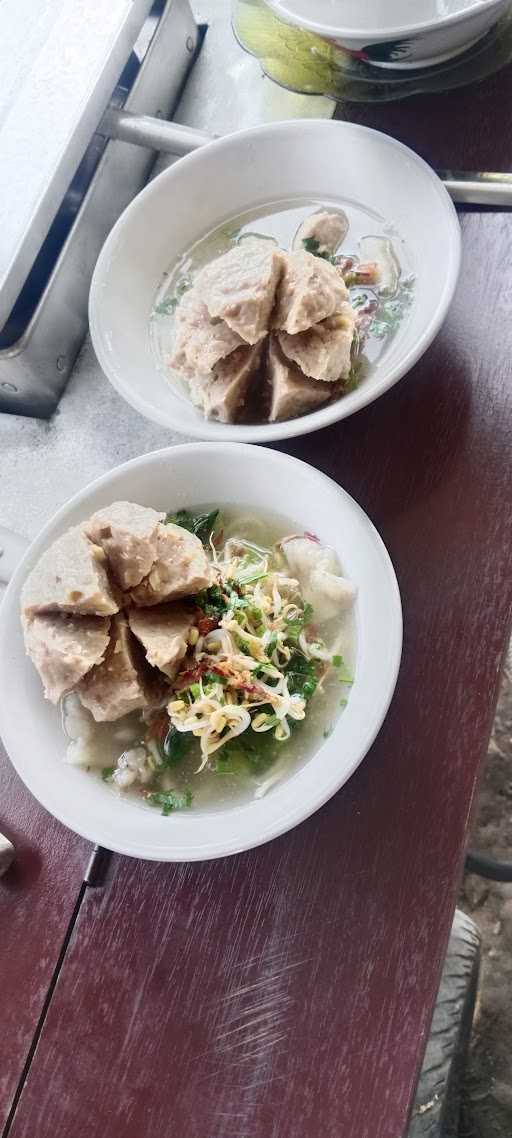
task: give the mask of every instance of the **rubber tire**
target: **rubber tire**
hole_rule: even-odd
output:
[[[454,919],[431,1029],[410,1122],[405,1138],[457,1138],[459,1122],[462,1084],[478,986],[480,958],[480,933],[474,921],[457,909]]]

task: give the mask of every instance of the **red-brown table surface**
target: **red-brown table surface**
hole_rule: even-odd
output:
[[[0,1131],[11,1108],[24,1066],[29,1058],[32,1044],[75,907],[79,899],[84,873],[92,847],[61,826],[36,803],[14,772],[0,743],[0,829],[16,846],[16,861],[7,875],[0,879],[0,979],[2,1027],[0,1034]],[[27,746],[37,746],[37,741],[27,739]]]
[[[400,1138],[405,1132],[451,922],[478,768],[489,734],[512,605],[511,554],[512,323],[510,317],[512,217],[474,213],[463,217],[464,263],[458,294],[443,332],[413,373],[373,406],[338,426],[282,447],[315,464],[353,494],[381,530],[396,567],[403,598],[405,629],[403,660],[396,695],[382,732],[359,771],[336,797],[306,823],[271,844],[238,857],[201,865],[164,866],[113,857],[104,887],[85,894],[9,1134],[11,1138],[64,1138],[82,1131],[92,1138],[307,1138]],[[37,938],[41,927],[33,924],[26,935]]]
[[[338,108],[337,117],[364,124],[392,135],[422,155],[431,165],[441,170],[512,171],[512,131],[510,127],[512,95],[512,65],[509,66],[481,84],[440,95],[434,95],[375,105],[349,103]]]

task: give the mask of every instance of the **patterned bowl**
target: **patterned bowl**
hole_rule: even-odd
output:
[[[413,68],[433,66],[466,50],[488,32],[510,5],[510,0],[416,0],[413,14],[410,0],[362,0],[266,0],[268,7],[284,22],[319,36],[329,45],[340,48],[375,66],[394,68]]]
[[[437,60],[430,66],[406,66],[393,59],[389,65],[369,56],[382,54],[383,46],[378,44],[370,54],[345,49],[336,42],[278,17],[266,0],[233,0],[232,15],[233,30],[242,48],[257,58],[264,73],[271,79],[287,89],[305,94],[325,95],[339,102],[377,103],[406,98],[416,94],[445,92],[482,81],[512,62],[512,3],[507,3],[505,12],[501,9],[496,23],[480,38],[465,50],[448,59]]]

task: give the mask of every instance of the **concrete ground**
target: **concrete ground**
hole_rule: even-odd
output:
[[[467,1069],[462,1122],[458,1138],[512,1138],[512,884],[495,884],[473,875],[466,875],[459,906],[479,924],[483,938],[481,987]],[[512,643],[505,669],[498,707],[483,777],[471,843],[472,848],[512,862]]]

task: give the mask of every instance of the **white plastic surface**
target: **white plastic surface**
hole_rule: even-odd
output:
[[[6,319],[72,177],[115,86],[151,5],[151,0],[3,0],[0,4],[0,157],[2,173],[0,180],[0,328]]]

